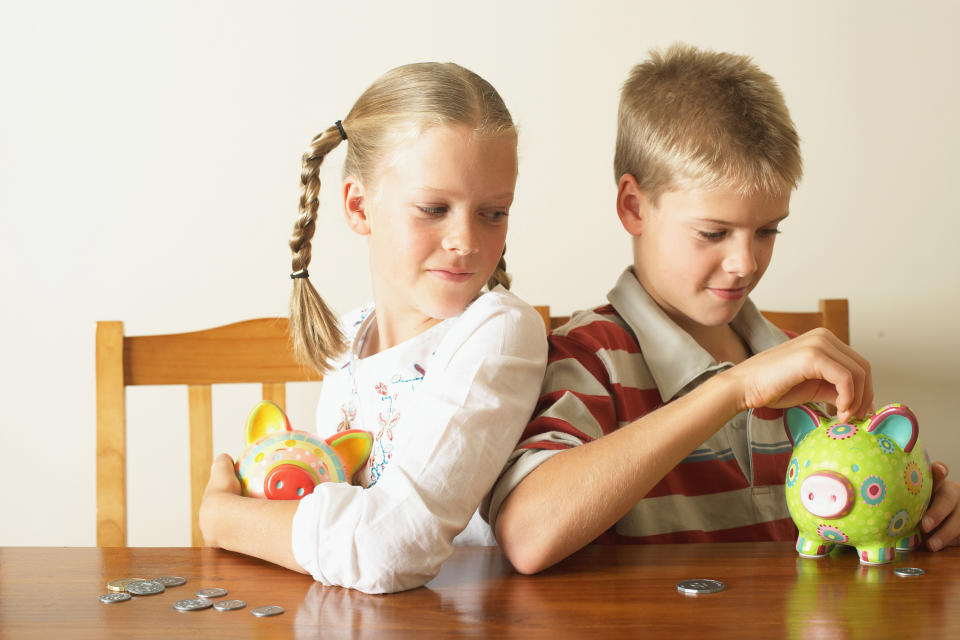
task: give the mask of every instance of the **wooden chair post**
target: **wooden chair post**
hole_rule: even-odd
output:
[[[126,546],[125,399],[123,349],[123,322],[97,322],[96,337],[97,472],[97,545],[101,547]]]
[[[823,326],[831,331],[846,344],[850,344],[849,327],[849,308],[847,299],[821,299],[819,302],[819,309],[822,315],[823,321]]]
[[[213,458],[212,423],[212,394],[210,385],[188,385],[188,392],[190,447],[191,507],[191,542],[193,546],[203,546],[204,542],[199,526],[198,514],[204,491],[210,476],[210,468]]]

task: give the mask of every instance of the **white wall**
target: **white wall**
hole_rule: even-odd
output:
[[[850,298],[853,344],[873,362],[879,400],[905,402],[918,411],[926,446],[960,473],[960,441],[951,417],[960,357],[960,262],[956,188],[960,87],[954,67],[960,53],[955,33],[960,7],[956,2],[556,2],[111,2],[7,2],[0,11],[0,410],[0,545],[95,545],[94,325],[97,319],[123,319],[130,334],[194,330],[249,317],[284,314],[290,285],[287,240],[295,218],[300,155],[312,135],[344,115],[361,91],[385,69],[414,60],[453,60],[479,72],[500,90],[521,127],[521,172],[509,239],[509,263],[519,295],[563,313],[600,302],[631,254],[615,216],[612,156],[618,88],[630,67],[652,47],[678,41],[749,54],[780,81],[802,137],[807,176],[795,196],[773,265],[753,297],[762,308],[811,309],[821,296]],[[129,392],[128,419],[141,430],[129,437],[131,494],[130,540],[139,545],[188,544],[185,391],[139,387]],[[369,297],[364,246],[340,221],[334,189],[326,190],[311,270],[331,304],[343,312]],[[215,391],[215,449],[239,454],[242,420],[258,396],[256,386]],[[317,388],[301,385],[289,394],[295,425],[309,427]],[[337,184],[338,162],[330,162],[327,186]]]

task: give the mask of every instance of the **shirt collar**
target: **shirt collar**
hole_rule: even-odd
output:
[[[634,275],[632,267],[628,267],[608,294],[608,300],[632,330],[635,336],[652,377],[664,402],[670,401],[687,386],[707,373],[732,367],[730,362],[719,363],[686,332],[673,322],[649,295]],[[730,325],[743,338],[752,353],[757,353],[786,341],[787,337],[763,318],[749,297]]]

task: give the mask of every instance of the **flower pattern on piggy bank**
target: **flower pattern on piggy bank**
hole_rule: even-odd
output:
[[[799,531],[796,548],[801,557],[825,556],[837,543],[856,547],[861,562],[865,564],[884,564],[894,560],[896,549],[907,550],[919,544],[918,525],[931,498],[932,476],[929,459],[918,443],[918,423],[914,414],[903,404],[889,404],[864,419],[843,423],[824,415],[811,404],[787,409],[783,418],[787,434],[795,448],[786,475],[786,499],[791,516]]]

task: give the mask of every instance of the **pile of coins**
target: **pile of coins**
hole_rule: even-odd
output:
[[[99,596],[101,603],[108,604],[130,600],[134,596],[145,596],[163,593],[167,588],[185,585],[187,580],[178,576],[165,576],[153,579],[137,578],[125,578],[113,580],[107,583],[108,593]],[[196,597],[179,600],[173,604],[173,608],[179,611],[194,611],[213,608],[219,611],[228,611],[246,608],[246,603],[241,600],[213,600],[217,598],[222,598],[228,594],[227,590],[219,587],[198,589]],[[284,613],[284,608],[276,605],[256,607],[250,611],[253,615],[259,617],[275,616]]]

